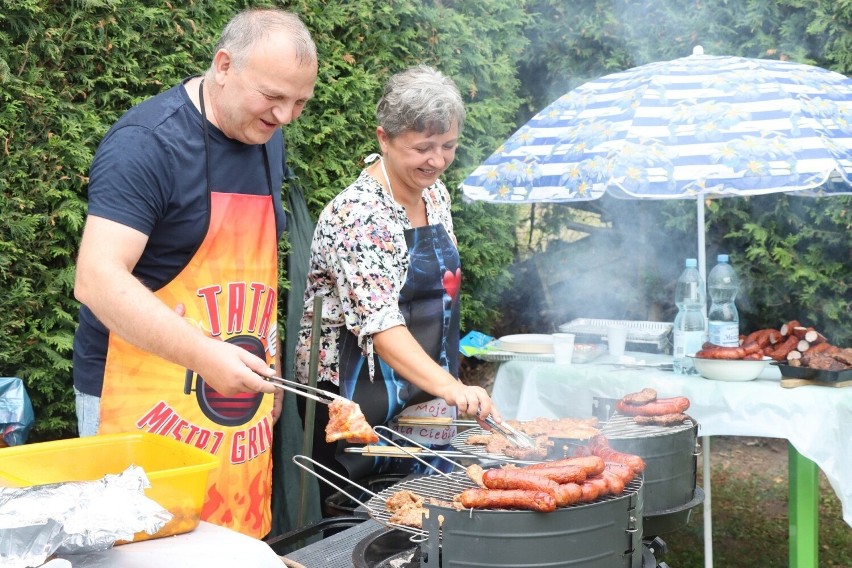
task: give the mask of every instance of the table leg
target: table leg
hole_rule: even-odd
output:
[[[710,442],[710,436],[702,436],[702,443],[703,481],[703,488],[705,495],[703,506],[704,563],[705,568],[713,568],[712,524],[712,504],[711,481]]]
[[[818,536],[819,468],[814,462],[803,456],[788,441],[789,495],[789,551],[791,568],[815,568],[818,564]]]

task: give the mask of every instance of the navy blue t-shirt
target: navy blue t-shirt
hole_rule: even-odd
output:
[[[121,223],[148,235],[148,243],[132,273],[153,291],[163,287],[181,271],[205,237],[209,215],[208,187],[202,117],[181,84],[133,107],[112,126],[97,149],[90,171],[88,191],[88,214]],[[213,191],[265,195],[270,192],[262,146],[245,144],[229,138],[208,122],[210,157],[210,187]],[[85,305],[80,307],[78,327],[74,337],[73,371],[75,387],[82,392],[97,396],[101,395],[108,338],[108,331]],[[279,240],[284,230],[285,216],[281,201],[284,149],[283,136],[277,133],[266,145],[278,235]]]

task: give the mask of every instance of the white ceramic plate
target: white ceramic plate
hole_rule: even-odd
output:
[[[742,382],[754,380],[762,373],[767,366],[771,358],[765,356],[763,360],[739,360],[705,359],[692,356],[693,363],[700,374],[707,379],[734,382]]]
[[[498,343],[499,348],[506,351],[521,353],[553,353],[553,340],[551,336],[546,334],[519,334],[517,335],[510,335],[499,338]]]

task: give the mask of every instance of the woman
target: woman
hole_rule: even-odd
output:
[[[314,297],[323,297],[317,382],[320,388],[339,393],[359,404],[370,424],[396,428],[394,419],[401,415],[455,418],[457,412],[500,419],[483,387],[466,386],[458,380],[460,264],[451,215],[449,193],[439,177],[453,162],[465,115],[462,99],[453,81],[431,68],[419,65],[391,77],[378,104],[376,134],[382,155],[371,154],[359,178],[329,203],[320,216],[313,239],[301,331],[296,352],[296,374],[305,383],[308,377]],[[376,459],[342,451],[345,444],[329,445],[323,440],[328,408],[318,404],[315,424],[314,459],[355,481],[371,473],[427,473],[433,471],[414,459]],[[456,429],[450,427],[428,428],[398,427],[404,435],[436,449],[447,448]],[[446,472],[447,462],[433,457],[433,465]],[[321,498],[334,490],[321,483]]]

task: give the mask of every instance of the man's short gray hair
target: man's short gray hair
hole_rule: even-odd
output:
[[[300,65],[317,64],[317,52],[315,44],[308,29],[296,14],[280,9],[253,8],[241,11],[232,18],[223,30],[214,52],[224,49],[230,52],[233,64],[237,69],[241,69],[247,60],[252,49],[259,41],[265,39],[273,32],[284,32],[288,34],[296,53],[296,58]]]
[[[377,104],[376,113],[378,124],[392,138],[406,131],[425,132],[429,134],[442,134],[450,130],[453,124],[457,124],[460,134],[464,123],[465,109],[461,95],[453,80],[427,65],[420,65],[393,75],[386,84],[383,95]]]

